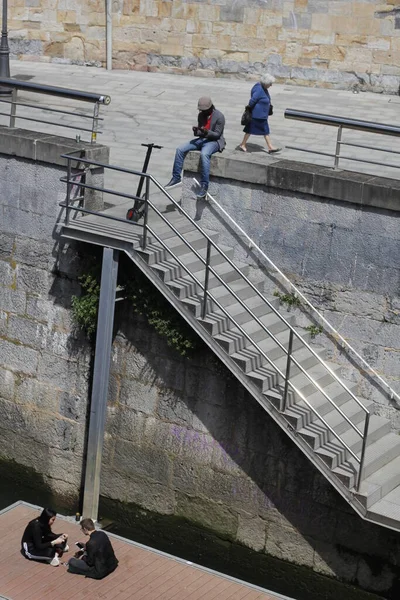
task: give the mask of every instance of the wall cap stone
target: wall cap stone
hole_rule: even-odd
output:
[[[69,138],[53,135],[46,133],[2,126],[0,129],[0,154],[46,163],[53,165],[66,166],[67,161],[60,155],[78,151],[84,151],[85,158],[105,163],[109,163],[109,147],[99,144],[93,144],[86,142],[78,142]]]
[[[257,153],[239,154],[235,150],[213,155],[211,162],[211,175],[217,177],[248,183],[262,185],[273,188],[308,194],[328,199],[332,199],[359,205],[400,212],[400,181],[395,179],[387,178],[344,170],[335,170],[329,167],[283,159],[279,157],[271,157],[263,152]],[[198,172],[200,156],[199,152],[190,152],[186,158],[185,165],[185,171]]]

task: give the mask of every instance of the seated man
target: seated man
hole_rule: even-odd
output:
[[[110,541],[106,533],[100,530],[96,530],[93,521],[89,517],[81,520],[81,528],[83,533],[89,537],[88,541],[85,545],[85,551],[80,558],[73,557],[68,562],[68,572],[76,574],[80,574],[93,579],[101,579],[115,570],[118,565],[118,561],[115,555]]]
[[[201,159],[200,163],[201,167],[200,191],[197,195],[197,199],[206,199],[209,182],[210,163],[211,155],[218,151],[222,152],[226,144],[223,134],[225,122],[224,115],[214,107],[211,98],[207,97],[201,97],[198,102],[198,125],[193,127],[193,132],[196,137],[190,141],[178,147],[176,151],[172,174],[172,178],[166,186],[166,189],[174,187],[181,183],[181,176],[184,160],[188,152],[197,150],[201,152]]]

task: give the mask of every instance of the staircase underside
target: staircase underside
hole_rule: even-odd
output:
[[[231,272],[217,254],[211,254],[212,266],[256,316],[256,320],[248,321],[248,314],[233,302],[216,277],[210,276],[210,290],[216,299],[208,301],[206,319],[201,319],[202,294],[185,271],[164,247],[149,235],[146,251],[141,248],[142,226],[108,220],[96,215],[77,216],[67,226],[62,225],[61,234],[63,238],[81,241],[124,251],[189,324],[249,392],[362,518],[385,527],[400,531],[400,436],[390,432],[390,422],[372,414],[365,463],[365,475],[359,491],[355,491],[356,463],[336,438],[294,392],[289,392],[286,412],[281,411],[283,384],[262,353],[282,367],[285,362],[279,354],[279,348],[257,329],[257,318],[265,325],[281,343],[285,344],[285,332],[280,322],[252,290]],[[361,428],[363,411],[349,402],[334,379],[322,371],[319,364],[305,353],[301,343],[295,342],[293,349],[294,355],[332,396],[349,419]],[[297,389],[305,390],[307,399],[346,442],[358,452],[360,441],[344,420],[339,418],[300,371],[292,374]],[[168,247],[191,272],[202,281],[204,277],[204,269],[201,262],[158,216],[152,215],[148,222]],[[201,255],[205,257],[205,245],[192,223],[176,211],[163,214]],[[103,213],[122,218],[126,211],[125,207],[111,207]],[[221,305],[234,317],[239,326],[228,323]],[[261,352],[243,335],[243,330],[254,340]],[[364,406],[373,413],[372,402],[363,401]],[[217,241],[218,235],[214,232],[206,231],[207,235]],[[230,255],[232,249],[222,248],[226,255]],[[242,271],[246,273],[246,265],[238,265]],[[316,352],[323,354],[323,349],[314,348]],[[277,307],[276,300],[269,301]]]

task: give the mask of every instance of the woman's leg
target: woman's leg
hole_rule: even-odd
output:
[[[30,560],[33,560],[42,562],[46,562],[50,563],[54,558],[56,554],[56,550],[55,547],[51,547],[43,549],[37,549],[33,547],[28,548],[27,544],[23,544],[23,550],[24,556]]]
[[[269,135],[265,135],[265,140],[269,151],[276,151],[280,150],[280,149],[273,146],[271,142],[270,137]]]
[[[251,134],[245,133],[244,137],[239,147],[244,151],[247,151],[246,144]]]

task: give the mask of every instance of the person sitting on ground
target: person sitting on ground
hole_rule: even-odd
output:
[[[88,518],[84,518],[81,522],[81,531],[90,538],[84,546],[84,552],[78,552],[76,556],[71,558],[68,562],[68,572],[75,574],[85,575],[87,577],[95,579],[101,579],[113,572],[118,565],[118,561],[115,555],[110,541],[106,533],[100,530],[96,530],[92,519]]]
[[[267,145],[267,150],[269,154],[278,152],[282,149],[273,146],[270,139],[270,131],[268,118],[271,113],[271,101],[269,89],[276,80],[272,75],[265,73],[260,77],[260,82],[255,84],[251,90],[251,97],[247,106],[251,111],[251,121],[245,126],[243,130],[245,134],[239,147],[241,151],[246,152],[248,147],[246,145],[250,135],[263,136]]]
[[[225,123],[225,118],[223,114],[214,107],[212,100],[208,97],[201,97],[198,102],[198,124],[192,128],[195,138],[177,148],[172,173],[172,178],[165,187],[166,189],[175,187],[181,183],[181,176],[183,168],[184,159],[189,151],[201,151],[200,170],[200,189],[196,199],[205,199],[207,194],[209,184],[210,162],[212,154],[218,152],[222,152],[226,144],[223,134]]]
[[[56,534],[52,532],[51,528],[56,519],[56,511],[50,508],[44,508],[40,516],[30,521],[25,529],[21,542],[21,552],[27,559],[49,563],[52,566],[58,566],[60,563],[59,559],[63,553],[69,550],[67,543],[68,534]]]

